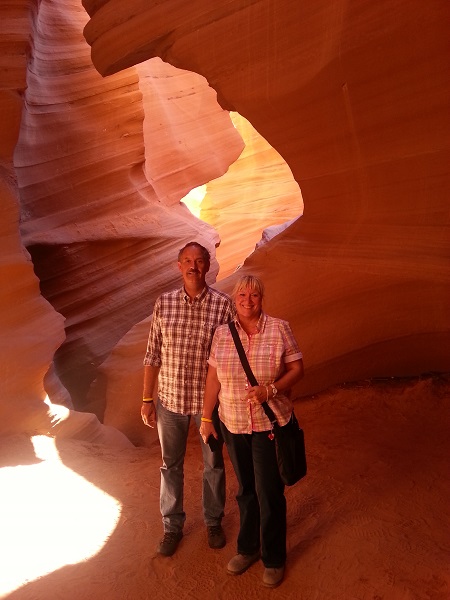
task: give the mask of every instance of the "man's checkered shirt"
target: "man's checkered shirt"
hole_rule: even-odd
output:
[[[143,365],[160,367],[158,382],[158,397],[164,407],[170,411],[182,414],[197,414],[202,413],[205,382],[208,365],[207,361],[213,335],[217,325],[227,323],[232,317],[232,303],[227,295],[212,288],[207,287],[191,301],[183,288],[162,294],[155,303],[150,328],[147,349]]]

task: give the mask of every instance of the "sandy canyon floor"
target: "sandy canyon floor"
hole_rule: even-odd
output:
[[[200,505],[201,454],[195,429],[191,430],[185,469],[185,506],[187,514],[184,537],[174,557],[160,558],[155,551],[162,532],[159,508],[159,446],[121,450],[74,440],[55,441],[50,438],[15,436],[0,440],[0,544],[1,550],[0,597],[15,600],[227,600],[276,598],[280,600],[448,600],[450,596],[450,502],[449,465],[450,449],[449,420],[450,376],[428,376],[412,379],[368,381],[338,387],[296,402],[296,413],[305,431],[309,462],[308,476],[294,487],[285,489],[288,503],[288,558],[285,581],[274,591],[261,586],[263,567],[260,561],[238,578],[226,574],[225,565],[234,552],[238,526],[235,479],[227,456],[227,508],[223,524],[229,541],[223,550],[209,550]]]

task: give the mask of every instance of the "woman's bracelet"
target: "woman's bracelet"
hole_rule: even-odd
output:
[[[204,418],[206,417],[201,417],[201,422],[213,423],[212,419]]]
[[[150,397],[145,397],[147,398],[143,398],[142,402],[145,403],[153,403],[154,399]]]

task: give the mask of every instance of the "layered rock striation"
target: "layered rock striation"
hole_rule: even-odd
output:
[[[45,403],[44,378],[58,346],[64,339],[64,320],[39,293],[39,283],[34,273],[30,257],[21,242],[19,231],[19,197],[13,159],[14,151],[20,128],[24,91],[26,87],[26,67],[32,34],[29,15],[37,7],[27,2],[17,2],[14,11],[4,5],[0,10],[3,51],[0,56],[0,104],[2,117],[0,121],[0,189],[1,216],[0,221],[0,329],[1,333],[0,354],[0,434],[39,426],[44,430],[50,428],[50,420]]]
[[[174,259],[180,246],[194,238],[215,250],[222,238],[228,240],[218,251],[223,270],[218,286],[229,292],[235,279],[236,245],[253,248],[246,237],[269,196],[277,199],[270,210],[279,216],[260,220],[259,228],[271,225],[240,271],[261,274],[267,287],[266,310],[290,321],[304,351],[306,375],[297,392],[305,395],[341,381],[449,370],[449,271],[448,198],[450,187],[448,45],[448,2],[347,3],[235,0],[223,4],[200,0],[190,3],[105,0],[16,2],[1,7],[0,104],[1,282],[2,315],[0,432],[23,430],[53,431],[97,439],[109,438],[96,421],[74,422],[72,407],[92,411],[116,426],[127,419],[119,410],[120,390],[127,390],[130,409],[140,392],[142,355],[149,313],[157,294],[180,283]],[[267,151],[252,153],[232,124],[228,111],[234,111],[250,122],[288,166],[289,174],[280,176],[279,165],[258,162]],[[206,183],[211,192],[202,208],[206,223],[193,217],[179,201],[193,188]],[[244,183],[246,169],[229,168],[239,158],[260,166],[258,175]],[[126,433],[139,443],[141,434],[131,424]],[[215,180],[229,170],[226,190]],[[215,281],[219,266],[215,256],[209,282]],[[64,414],[51,403],[67,405]],[[301,214],[299,189],[305,205]]]
[[[94,69],[82,32],[87,16],[77,1],[66,3],[41,2],[35,31],[33,52],[28,68],[27,85],[20,135],[15,152],[15,165],[21,201],[21,229],[23,241],[31,254],[43,295],[65,319],[66,339],[55,355],[56,370],[77,408],[85,408],[88,391],[99,366],[130,327],[147,316],[157,294],[179,282],[175,259],[179,248],[190,239],[198,239],[213,250],[220,240],[213,228],[193,217],[179,201],[193,186],[223,174],[242,151],[243,141],[232,125],[228,113],[218,106],[214,92],[201,76],[183,73],[158,59],[104,79]],[[193,116],[202,135],[194,135],[192,125]],[[219,267],[214,259],[211,277],[213,281]]]
[[[202,74],[217,92],[220,105],[243,115],[286,161],[300,187],[304,202],[304,216],[260,248],[245,262],[243,269],[261,274],[267,285],[266,309],[291,320],[305,354],[306,377],[300,387],[303,392],[316,390],[335,382],[372,377],[406,375],[449,368],[449,269],[448,200],[450,183],[448,45],[448,2],[386,2],[306,2],[234,1],[218,6],[204,0],[188,4],[177,2],[154,3],[83,0],[91,19],[83,32],[92,48],[92,59],[99,72],[107,76],[155,55],[178,67]],[[219,284],[229,290],[233,277]]]

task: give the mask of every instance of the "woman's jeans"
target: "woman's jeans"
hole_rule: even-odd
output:
[[[177,532],[182,530],[186,517],[183,506],[184,492],[184,461],[191,416],[199,429],[201,414],[195,415],[185,415],[172,412],[164,408],[158,400],[156,404],[157,420],[157,427],[161,449],[162,457],[160,493],[160,508],[165,531]],[[225,499],[225,472],[222,451],[224,440],[220,439],[220,450],[212,452],[199,434],[203,457],[203,485],[202,492],[203,514],[204,520],[207,526],[220,525],[224,513]],[[220,438],[220,428],[216,408],[213,415],[213,421]]]
[[[233,434],[221,423],[222,434],[239,484],[239,489],[236,497],[240,513],[240,529],[237,542],[237,552],[241,554],[254,554],[261,548],[261,554],[264,565],[269,568],[278,568],[284,565],[286,560],[286,500],[284,494],[284,486],[279,474],[274,441],[269,439],[268,431],[249,434]]]

